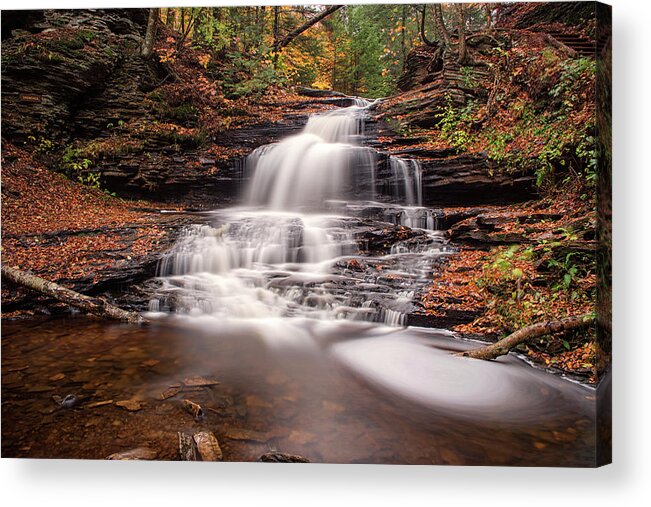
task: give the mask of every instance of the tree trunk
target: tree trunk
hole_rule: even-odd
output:
[[[569,317],[554,321],[549,321],[535,324],[522,328],[497,342],[480,348],[460,353],[457,355],[479,359],[491,360],[506,354],[514,347],[528,340],[550,334],[589,327],[595,322],[595,318],[593,314],[586,314],[582,315]]]
[[[426,12],[427,4],[422,6],[421,13],[420,35],[423,43],[428,46],[432,46],[435,44],[427,38],[426,33],[426,29],[425,25],[426,21]]]
[[[327,8],[310,18],[303,24],[288,34],[283,39],[274,41],[274,53],[279,51],[290,43],[298,36],[317,23],[344,6],[342,5],[334,5]]]
[[[458,62],[462,65],[468,63],[468,57],[466,45],[465,30],[465,8],[464,4],[460,3],[456,4],[458,19]]]
[[[123,310],[101,299],[86,296],[39,277],[20,270],[3,265],[1,269],[2,276],[8,280],[14,283],[36,292],[49,296],[68,305],[79,309],[85,312],[106,318],[135,324],[146,322],[137,312]]]
[[[279,11],[280,7],[278,6],[274,6],[273,9],[273,46],[276,47],[276,46],[279,42]]]
[[[407,57],[406,35],[407,13],[407,5],[403,3],[402,7],[401,18],[401,29],[402,27],[401,36],[401,50],[402,56],[401,63],[403,67]]]
[[[491,32],[492,28],[492,12],[493,6],[491,3],[487,3],[483,5],[483,6],[486,19],[487,31]]]
[[[147,59],[151,57],[153,50],[155,40],[157,24],[160,8],[150,8],[149,13],[148,21],[144,39],[140,54],[143,58]]]
[[[435,23],[439,37],[439,38],[447,48],[450,46],[450,36],[445,26],[445,23],[443,17],[441,4],[434,4]]]
[[[169,27],[174,28],[175,26],[175,22],[176,14],[175,9],[171,7],[167,9],[166,21],[166,25]]]
[[[333,54],[332,72],[331,87],[332,90],[336,90],[336,82],[337,60],[337,39],[333,32],[332,36]]]

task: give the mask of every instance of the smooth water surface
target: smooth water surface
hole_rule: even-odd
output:
[[[38,319],[3,323],[2,342],[2,456],[104,458],[112,453],[143,446],[157,450],[158,459],[178,459],[177,432],[214,431],[228,461],[255,460],[270,449],[303,455],[314,462],[361,463],[588,466],[594,461],[594,391],[531,367],[511,356],[488,363],[452,356],[449,352],[473,346],[440,332],[409,328],[399,329],[360,322],[307,320],[288,323],[286,319],[271,318],[252,327],[178,320],[142,327],[111,325],[85,317]],[[183,408],[182,399],[189,399],[203,406],[206,417],[198,423]],[[207,377],[219,381],[218,385],[182,388],[184,379]],[[51,396],[77,395],[78,405],[69,409],[58,408]],[[136,401],[135,412],[114,404],[122,400]]]

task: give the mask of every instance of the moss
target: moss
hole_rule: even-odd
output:
[[[107,57],[108,56],[109,58],[113,58],[115,57],[117,53],[109,46],[108,46],[103,49],[103,50]]]
[[[192,123],[196,122],[198,118],[199,113],[197,109],[192,104],[184,103],[178,106],[170,108],[167,116],[171,119],[183,124]]]
[[[78,30],[66,37],[66,36],[58,38],[52,38],[45,42],[45,46],[50,49],[64,51],[77,50],[81,49],[88,43],[94,40],[98,36],[89,30]]]
[[[131,153],[141,152],[144,147],[143,141],[117,137],[113,137],[103,140],[94,140],[84,144],[66,146],[62,159],[65,165],[77,160],[88,159],[92,161],[96,161],[100,159],[107,159],[122,156]]]
[[[195,148],[204,144],[207,139],[207,133],[200,129],[188,129],[189,131],[184,131],[180,132],[175,130],[160,130],[155,133],[155,137],[171,144],[186,148]]]

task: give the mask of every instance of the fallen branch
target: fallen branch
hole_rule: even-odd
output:
[[[478,359],[491,360],[508,353],[511,349],[520,344],[531,339],[555,333],[588,327],[594,323],[595,319],[594,314],[585,314],[583,315],[569,317],[554,321],[549,321],[535,324],[522,328],[497,342],[480,348],[459,353],[457,355]]]
[[[138,324],[146,322],[137,312],[129,311],[121,309],[101,299],[91,297],[81,294],[39,277],[17,269],[3,265],[1,269],[2,277],[16,284],[38,293],[46,295],[51,297],[70,306],[77,308],[84,312],[107,318],[124,322]]]
[[[273,47],[274,52],[278,52],[290,43],[298,36],[315,24],[333,13],[344,6],[342,5],[333,5],[324,9],[313,16],[300,26],[286,35],[284,38],[275,41]]]

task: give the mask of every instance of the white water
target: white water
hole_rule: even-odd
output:
[[[389,163],[394,179],[394,197],[397,202],[403,202],[408,206],[422,206],[422,171],[419,161],[412,159],[406,159],[390,156]]]
[[[263,206],[275,210],[294,210],[303,207],[322,208],[325,200],[340,198],[354,182],[365,179],[371,182],[371,190],[364,197],[373,199],[376,160],[374,151],[358,145],[363,133],[363,119],[365,108],[356,106],[311,117],[303,131],[276,144],[262,147],[254,151],[247,160],[248,170],[254,174],[249,190],[249,204],[256,206]]]
[[[417,286],[424,286],[431,278],[431,261],[445,251],[442,240],[433,233],[421,244],[390,244],[385,255],[377,257],[360,256],[358,236],[369,227],[367,223],[350,215],[351,210],[365,211],[367,205],[362,203],[355,207],[355,201],[375,199],[375,151],[362,146],[366,102],[354,106],[311,116],[302,132],[274,144],[258,148],[247,158],[247,166],[252,176],[246,195],[247,207],[217,211],[210,214],[212,225],[198,225],[189,229],[160,267],[160,286],[149,308],[155,312],[172,312],[202,322],[209,316],[222,322],[295,318],[308,319],[380,321],[392,326],[404,326]],[[433,229],[432,212],[422,207],[421,170],[417,161],[391,157],[390,162],[400,192],[395,194],[394,218],[388,221],[414,228]],[[371,226],[382,229],[387,226],[371,222]],[[333,214],[332,206],[340,208]]]

